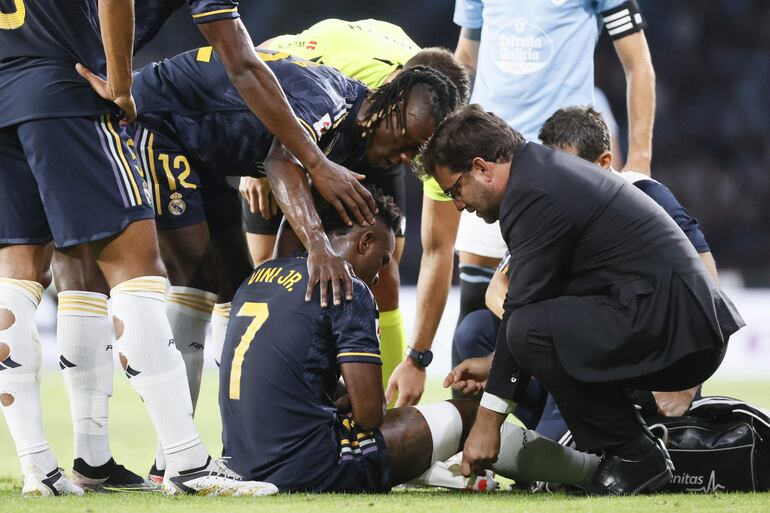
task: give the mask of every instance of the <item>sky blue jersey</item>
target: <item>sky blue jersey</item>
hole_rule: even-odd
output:
[[[594,105],[594,50],[602,25],[606,27],[611,38],[616,39],[643,30],[644,22],[635,3],[622,0],[456,0],[454,20],[461,28],[481,30],[478,65],[471,101],[500,116],[529,140],[537,140],[537,134],[544,121],[559,108],[576,105]]]

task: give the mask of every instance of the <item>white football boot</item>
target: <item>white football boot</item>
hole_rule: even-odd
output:
[[[41,471],[28,473],[24,477],[24,482],[22,492],[22,497],[43,497],[65,495],[75,495],[80,496],[84,495],[84,490],[65,477],[58,468],[46,474]]]
[[[185,494],[193,495],[236,496],[266,496],[278,493],[278,488],[271,483],[246,480],[235,472],[226,467],[221,459],[215,460],[209,457],[207,463],[201,467],[183,471],[178,471],[169,466],[165,470],[163,485],[163,492],[168,495]]]

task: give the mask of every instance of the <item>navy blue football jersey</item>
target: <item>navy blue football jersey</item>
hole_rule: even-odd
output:
[[[100,98],[75,70],[75,63],[81,63],[93,70],[103,69],[105,60],[99,27],[95,22],[97,0],[0,0],[0,128],[27,120],[54,117],[72,117],[108,113],[116,109],[113,104]]]
[[[661,183],[651,179],[642,179],[634,182],[634,185],[658,203],[677,223],[688,238],[698,253],[702,253],[710,251],[710,247],[697,219],[691,215],[687,209],[683,206],[669,189]]]
[[[220,60],[210,47],[203,47],[145,67],[135,74],[133,92],[139,111],[139,123],[178,142],[200,170],[236,175],[253,175],[259,163],[265,160],[273,140],[273,135],[251,111],[231,82]],[[365,145],[362,137],[354,137],[354,120],[368,90],[362,83],[346,77],[338,70],[296,58],[284,53],[258,49],[258,53],[275,74],[298,120],[330,159],[338,162],[352,156],[363,156]]]
[[[234,298],[221,359],[219,400],[222,414],[224,450],[232,469],[249,478],[272,482],[282,489],[311,489],[328,475],[337,463],[339,449],[334,428],[336,422],[335,391],[340,376],[339,365],[348,361],[381,365],[376,305],[370,289],[360,279],[354,278],[353,300],[324,309],[320,307],[318,287],[312,301],[306,303],[307,261],[303,258],[283,258],[270,261],[258,267],[239,289]]]

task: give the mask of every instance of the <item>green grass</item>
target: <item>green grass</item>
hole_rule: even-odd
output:
[[[590,513],[645,513],[649,512],[706,513],[766,513],[770,508],[770,497],[766,494],[729,494],[700,496],[688,495],[665,495],[625,498],[571,498],[563,496],[529,495],[514,493],[499,493],[488,496],[471,496],[462,493],[442,492],[394,492],[388,495],[309,495],[303,494],[276,496],[263,498],[205,498],[191,497],[169,498],[144,494],[123,494],[108,496],[91,495],[83,498],[21,499],[14,489],[12,493],[0,492],[0,507],[5,511],[16,513],[58,512],[65,513],[122,513],[137,512],[168,513],[185,512],[218,513],[261,512],[302,513],[310,511],[317,513],[365,512],[372,513],[408,512],[413,513],[560,513],[573,512]]]
[[[700,513],[734,511],[742,513],[770,511],[770,494],[731,494],[700,496],[688,495],[664,495],[621,499],[575,498],[507,493],[499,493],[484,497],[452,492],[398,491],[386,496],[358,495],[329,495],[325,496],[298,494],[258,499],[236,498],[167,498],[150,494],[91,495],[84,498],[20,499],[20,472],[13,444],[4,422],[0,422],[0,513],[65,512],[96,513],[141,511],[146,512],[175,512],[200,511],[209,513],[247,511],[291,512],[311,510],[315,513],[347,511],[407,511],[464,513],[467,509],[486,512],[610,512],[614,513],[659,511],[696,512]],[[142,404],[124,377],[116,373],[115,388],[111,405],[110,431],[112,447],[116,460],[142,475],[148,470],[154,458],[155,446],[154,432]],[[68,399],[60,372],[50,372],[43,375],[42,396],[45,431],[61,466],[70,467],[72,459],[72,437]],[[196,416],[196,423],[206,445],[213,454],[219,454],[221,450],[219,417],[216,396],[216,375],[208,371],[204,376],[201,399]],[[706,384],[705,391],[708,395],[728,395],[770,408],[770,382],[758,383],[719,382]],[[447,398],[446,392],[433,381],[426,392],[424,402],[433,402]]]

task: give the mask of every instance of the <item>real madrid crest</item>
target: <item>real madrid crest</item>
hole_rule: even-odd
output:
[[[171,215],[178,216],[182,215],[186,210],[186,203],[182,198],[182,194],[178,192],[175,192],[170,195],[170,201],[168,205],[168,210]]]

